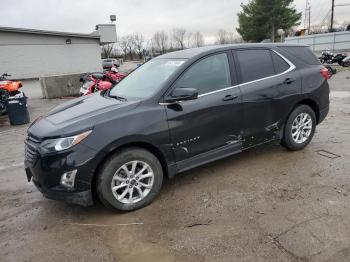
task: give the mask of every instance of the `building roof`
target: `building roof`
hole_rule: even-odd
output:
[[[4,27],[0,27],[0,32],[8,32],[23,33],[32,34],[47,35],[60,36],[69,37],[88,38],[95,39],[99,39],[100,37],[97,33],[88,34],[74,33],[68,32],[50,31],[34,29],[22,28]]]
[[[237,48],[261,47],[265,47],[286,46],[307,46],[305,45],[288,44],[284,43],[241,43],[243,44],[239,44],[217,45],[207,46],[196,48],[192,48],[168,53],[158,57],[156,58],[185,59],[189,59],[201,54],[214,52],[219,51],[223,51],[232,49]]]

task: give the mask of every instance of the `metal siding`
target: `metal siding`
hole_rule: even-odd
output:
[[[0,32],[0,73],[9,73],[15,78],[36,78],[42,76],[58,75],[80,73],[92,71],[102,71],[101,54],[101,50],[98,39],[87,39],[75,37],[55,36],[38,35],[22,33],[16,33]],[[72,44],[66,44],[66,38],[71,39]]]
[[[345,50],[350,49],[350,31],[342,31],[344,32],[339,32],[319,34],[305,36],[297,37],[289,37],[285,39],[285,43],[292,44],[292,43],[305,44],[309,45],[313,51],[321,51],[326,49],[334,51],[335,50]]]
[[[109,24],[105,25],[102,24],[98,25],[98,30],[100,37],[100,42],[103,44],[114,43],[117,41],[116,28],[115,24]]]

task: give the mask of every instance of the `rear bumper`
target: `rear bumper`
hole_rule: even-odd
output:
[[[329,106],[327,106],[327,107],[321,110],[320,111],[318,124],[319,124],[325,119],[329,112]]]

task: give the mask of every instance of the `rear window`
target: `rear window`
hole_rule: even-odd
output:
[[[314,54],[309,47],[297,46],[281,46],[279,48],[287,52],[305,63],[306,63],[310,65],[316,65],[320,64],[319,60],[317,58]]]
[[[241,72],[242,81],[243,83],[252,81],[260,79],[274,75],[275,73],[270,51],[266,49],[247,49],[243,50],[235,50],[237,56]]]
[[[290,65],[279,55],[272,51],[271,52],[271,53],[275,69],[276,74],[280,74],[286,71],[290,68]]]

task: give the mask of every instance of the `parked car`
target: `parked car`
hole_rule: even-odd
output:
[[[277,140],[289,150],[300,150],[309,144],[314,135],[316,126],[324,120],[329,111],[329,74],[307,46],[282,44],[244,44],[196,48],[165,54],[148,62],[133,72],[115,87],[107,91],[78,98],[61,105],[36,121],[28,130],[26,141],[25,166],[27,176],[46,197],[83,205],[93,205],[93,191],[107,207],[127,211],[138,209],[152,202],[160,191],[164,177],[172,178],[177,174],[215,160],[239,153],[253,147]]]
[[[113,67],[120,67],[120,63],[118,59],[113,59],[109,58],[107,59],[103,59],[102,62],[103,69],[108,70],[109,70]]]

